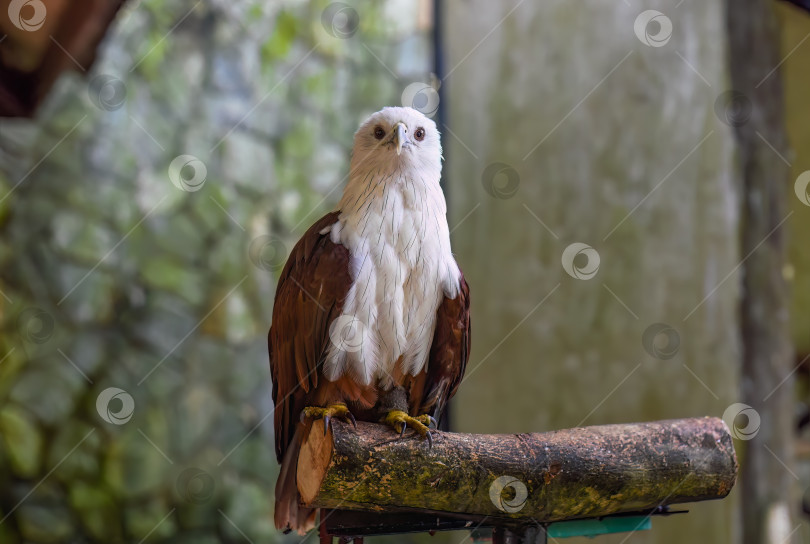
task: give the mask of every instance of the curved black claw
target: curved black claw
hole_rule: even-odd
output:
[[[426,433],[425,437],[427,438],[429,449],[431,449],[433,445],[433,440],[431,432],[428,430]]]
[[[401,423],[402,427],[400,432],[400,436],[401,438],[404,434],[407,428],[407,422],[403,420]]]
[[[429,427],[436,429],[438,428],[438,424],[436,419],[433,417],[429,415],[428,414],[429,424],[430,424]]]
[[[325,407],[315,406],[309,406],[304,408],[301,412],[299,418],[301,423],[305,423],[309,419],[323,418],[324,436],[328,433],[331,421],[336,417],[350,421],[355,428],[357,427],[355,418],[344,403],[336,403]]]

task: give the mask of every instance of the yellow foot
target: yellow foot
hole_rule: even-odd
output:
[[[327,433],[331,419],[337,417],[351,422],[356,429],[356,422],[355,418],[348,408],[346,404],[342,403],[338,403],[322,407],[315,406],[305,407],[302,411],[300,417],[301,422],[304,422],[306,418],[315,419],[322,418],[324,421],[324,435]]]
[[[431,416],[426,414],[414,417],[408,415],[406,412],[398,410],[390,410],[382,420],[382,422],[390,426],[402,436],[409,425],[423,438],[426,438],[431,448],[433,443],[430,431],[430,426],[436,427],[436,420]]]

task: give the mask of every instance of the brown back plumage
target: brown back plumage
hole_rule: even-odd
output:
[[[329,326],[333,319],[340,315],[345,298],[351,284],[349,272],[349,252],[344,246],[333,243],[328,236],[321,235],[319,231],[337,221],[338,212],[332,212],[319,220],[306,232],[293,249],[283,270],[277,286],[272,323],[268,337],[268,343],[273,389],[275,435],[277,460],[281,462],[295,432],[300,413],[307,404],[307,400],[322,379],[319,367],[329,340]]]

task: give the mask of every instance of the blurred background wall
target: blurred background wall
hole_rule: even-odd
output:
[[[462,222],[455,231],[455,247],[470,284],[474,285],[475,347],[456,406],[460,431],[525,432],[597,424],[721,414],[738,396],[739,331],[736,317],[740,277],[728,276],[740,260],[737,238],[739,189],[733,176],[733,137],[726,115],[734,115],[727,92],[726,47],[717,30],[723,27],[723,1],[669,5],[664,2],[645,6],[665,10],[672,30],[667,44],[646,45],[633,31],[638,9],[624,4],[552,2],[518,6],[518,2],[452,4],[447,15],[449,124],[457,138],[447,138],[452,218]],[[656,520],[652,532],[601,538],[605,543],[733,542],[735,497],[720,502],[696,505],[688,516]],[[497,21],[502,23],[467,59],[465,55]]]
[[[353,133],[364,116],[386,105],[409,104],[435,116],[444,137],[445,177],[454,250],[472,288],[474,341],[466,378],[451,411],[456,431],[526,432],[584,425],[706,415],[721,416],[740,399],[741,189],[736,177],[734,128],[750,114],[729,82],[723,2],[576,3],[446,2],[437,30],[428,0],[303,2],[145,0],[126,3],[98,51],[97,62],[65,56],[52,36],[48,41],[74,72],[61,76],[33,120],[0,119],[0,543],[190,542],[299,542],[272,527],[272,491],[276,476],[266,344],[276,277],[297,237],[340,199]],[[810,17],[793,7],[780,6],[786,91],[791,181],[809,168],[806,105]],[[688,516],[655,520],[652,532],[599,538],[604,543],[741,543],[739,485],[727,500],[691,506]],[[785,274],[794,284],[792,333],[799,357],[810,352],[808,321],[808,206],[792,195],[790,262]],[[810,487],[810,466],[795,469],[800,491]],[[468,534],[459,532],[428,540],[461,543]],[[8,34],[0,53],[13,56],[16,34]],[[809,526],[792,535],[810,542]]]

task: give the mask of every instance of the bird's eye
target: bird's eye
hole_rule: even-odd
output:
[[[376,126],[373,132],[374,137],[378,140],[380,140],[384,138],[385,134],[385,132],[383,128],[379,126]]]
[[[418,127],[414,134],[414,138],[418,141],[420,141],[424,140],[425,136],[425,129],[422,127]]]

